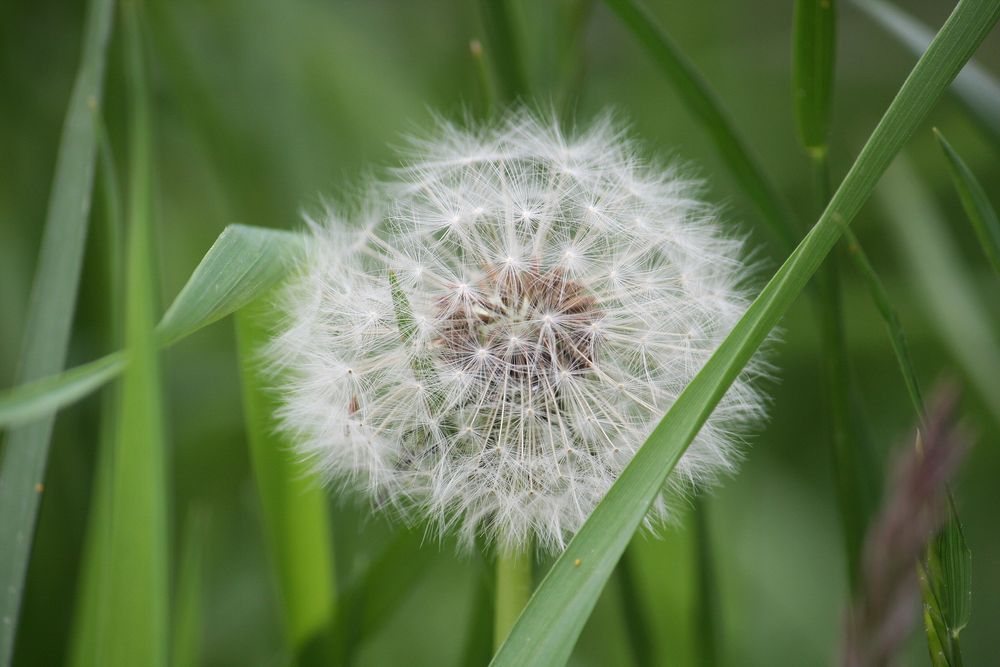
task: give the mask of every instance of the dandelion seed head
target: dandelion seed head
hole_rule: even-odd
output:
[[[311,242],[299,274],[280,297],[286,323],[266,351],[273,365],[282,371],[280,420],[300,451],[327,478],[361,486],[378,502],[458,535],[468,545],[482,535],[507,552],[532,543],[549,552],[564,547],[682,391],[723,340],[748,305],[745,286],[752,273],[740,238],[725,229],[713,208],[698,200],[698,185],[679,170],[645,161],[617,124],[608,118],[573,136],[531,114],[513,111],[499,124],[468,130],[442,121],[432,138],[414,142],[404,165],[370,190],[360,231],[333,214],[310,222]],[[677,465],[646,518],[650,527],[674,517],[684,494],[711,483],[737,464],[742,433],[764,413],[764,400],[754,382],[766,365],[757,358],[741,374]]]

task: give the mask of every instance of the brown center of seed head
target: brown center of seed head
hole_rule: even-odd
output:
[[[445,321],[438,344],[440,354],[466,371],[483,375],[492,383],[517,383],[508,390],[535,388],[547,393],[566,375],[584,373],[595,364],[598,341],[598,323],[602,316],[595,299],[577,282],[567,277],[562,269],[543,270],[536,266],[524,268],[491,267],[456,306],[447,307],[442,299],[442,311]]]

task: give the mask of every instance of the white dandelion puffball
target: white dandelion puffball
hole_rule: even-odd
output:
[[[414,143],[408,161],[372,190],[352,225],[331,214],[313,223],[304,267],[280,298],[287,320],[269,348],[270,360],[282,371],[280,420],[301,453],[328,479],[363,486],[378,505],[399,508],[471,543],[480,535],[507,552],[533,544],[544,550],[561,550],[611,486],[655,426],[749,305],[743,286],[750,273],[740,240],[722,226],[712,208],[697,199],[698,184],[642,159],[614,122],[606,118],[572,137],[527,112],[513,112],[498,124],[469,131],[441,121],[434,139]],[[679,496],[732,470],[738,455],[739,432],[763,413],[763,396],[751,385],[762,364],[755,360],[733,385],[677,465],[647,518],[648,525],[672,517]]]

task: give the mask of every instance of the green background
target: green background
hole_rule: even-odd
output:
[[[295,229],[301,212],[349,195],[370,170],[392,166],[404,136],[430,126],[433,112],[455,119],[479,106],[480,94],[468,40],[485,37],[475,2],[174,1],[149,3],[146,14],[155,131],[156,237],[162,303],[169,303],[223,227],[232,222]],[[749,440],[743,470],[710,495],[708,506],[718,584],[722,661],[729,665],[824,664],[835,654],[846,600],[846,573],[833,489],[817,332],[812,311],[803,299],[785,321],[780,343],[773,345],[772,420]],[[208,665],[285,665],[274,584],[265,553],[260,513],[245,441],[233,328],[226,320],[164,353],[174,550],[192,509],[208,515],[204,589],[203,661]],[[84,6],[76,2],[6,1],[0,10],[0,387],[12,385],[61,125],[79,56]],[[569,1],[516,3],[515,24],[536,107],[561,106],[579,57],[584,67],[568,115],[583,123],[610,106],[618,111],[652,153],[685,162],[708,183],[707,197],[723,206],[725,222],[749,234],[765,258],[770,256],[761,224],[699,126],[624,28],[599,3],[593,9],[578,53],[567,54]],[[710,82],[768,172],[805,222],[812,216],[809,167],[796,142],[791,97],[791,2],[649,2],[654,14]],[[63,412],[57,423],[16,650],[15,665],[60,665],[66,657],[94,464],[99,401],[94,396]],[[406,560],[415,584],[358,653],[358,664],[449,665],[461,662],[486,570],[480,559],[429,538]],[[962,636],[967,665],[991,664],[1000,650],[1000,549],[998,424],[970,389],[963,406],[979,437],[954,486],[973,560],[973,618]],[[840,7],[831,162],[838,181],[915,61],[911,55],[851,6]],[[992,311],[984,314],[1000,332],[1000,279],[989,271],[957,200],[930,126],[940,127],[997,203],[998,150],[953,101],[945,99],[905,152],[948,221],[963,258]],[[909,444],[912,414],[881,323],[857,274],[845,263],[845,313],[851,357],[872,439],[882,454]],[[643,600],[662,664],[693,663],[694,546],[689,530],[665,527],[658,536],[638,535],[632,544]],[[854,224],[902,317],[921,380],[929,389],[940,376],[963,377],[943,346],[876,200]],[[338,580],[346,583],[399,529],[347,493],[332,492]],[[96,264],[98,236],[91,234],[70,356],[70,366],[104,354],[102,315],[109,291]],[[613,579],[582,636],[573,660],[578,665],[629,664],[620,598]],[[122,45],[117,34],[110,53],[105,115],[118,158],[125,159]],[[925,0],[905,6],[930,26],[939,26],[950,9]],[[979,62],[1000,72],[1000,36],[993,34],[979,51]],[[919,633],[909,649],[914,661],[927,661]],[[779,265],[771,258],[759,278]]]

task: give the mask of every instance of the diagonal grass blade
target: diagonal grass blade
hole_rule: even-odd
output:
[[[1000,0],[961,0],[903,85],[815,226],[774,276],[731,333],[691,383],[686,388],[543,580],[492,663],[497,666],[548,666],[565,664],[610,574],[662,484],[726,390],[797,297],[840,236],[840,227],[854,218],[889,165],[965,62],[969,59],[1000,16]]]

